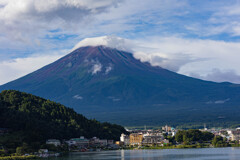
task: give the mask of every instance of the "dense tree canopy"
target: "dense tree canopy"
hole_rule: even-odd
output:
[[[208,132],[203,132],[197,129],[192,129],[188,130],[180,130],[176,133],[175,138],[176,141],[181,143],[182,142],[188,143],[190,142],[211,141],[213,139],[214,135],[212,133]]]

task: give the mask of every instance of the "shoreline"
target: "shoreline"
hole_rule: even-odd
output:
[[[202,147],[198,147],[191,145],[185,145],[181,147],[173,146],[163,147],[157,146],[159,147],[149,147],[131,148],[123,148],[116,150],[104,150],[96,151],[76,152],[77,151],[71,152],[73,151],[63,154],[65,155],[59,157],[64,157],[70,154],[77,153],[95,153],[111,151],[128,150],[163,150],[180,149],[205,149],[210,148],[208,149],[219,148],[240,148],[240,146],[231,146],[213,147],[208,146]],[[42,159],[46,157],[39,157],[35,155],[30,155],[26,156],[22,155],[24,156],[8,156],[0,157],[0,160],[25,160],[38,159]]]
[[[98,151],[88,151],[84,152],[78,151],[68,152],[71,153],[93,153],[105,151],[111,151],[126,150],[157,150],[172,149],[197,149],[206,148],[204,149],[209,148],[240,148],[240,146],[230,146],[214,147],[207,146],[201,147],[196,147],[192,145],[185,145],[182,147],[173,146],[165,147],[148,147],[132,148],[122,148],[115,150],[103,150],[105,149]]]
[[[37,159],[40,158],[34,155],[23,156],[25,155],[21,156],[8,156],[0,157],[0,160],[28,160]]]
[[[145,149],[154,149],[152,150],[157,149],[189,149],[194,148],[192,149],[205,148],[240,148],[240,145],[230,145],[216,146],[206,145],[202,144],[204,145],[180,145],[164,146],[148,146],[150,147],[144,146],[133,148],[121,148],[125,150],[129,150],[140,149],[138,150]]]

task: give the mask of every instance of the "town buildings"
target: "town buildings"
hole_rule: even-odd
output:
[[[231,135],[231,140],[234,141],[239,141],[240,139],[240,130],[235,130],[237,131],[232,131],[230,137]]]
[[[240,129],[237,128],[236,130],[229,130],[227,131],[229,136],[229,140],[234,141],[240,141]]]
[[[163,126],[162,129],[163,131],[168,132],[172,131],[172,127],[171,127],[167,125],[165,126]]]
[[[142,144],[143,138],[143,134],[141,133],[132,133],[131,135],[130,133],[129,139],[130,145],[135,146],[133,145],[138,145],[138,146]]]
[[[90,139],[84,138],[86,137],[81,136],[80,138],[73,138],[67,141],[65,141],[68,145],[71,151],[72,150],[79,150],[83,149],[98,148],[110,148],[108,149],[114,148],[117,146],[115,145],[113,140],[101,139],[100,139],[96,137],[94,137]]]
[[[173,128],[166,125],[167,126],[162,127],[162,130],[132,130],[134,131],[129,130],[130,133],[129,136],[124,134],[122,134],[120,138],[120,142],[118,142],[119,145],[130,146],[151,146],[156,145],[160,146],[161,145],[167,144],[170,142],[163,136],[169,135],[174,136],[176,131]]]
[[[162,136],[145,136],[142,142],[143,145],[160,145],[164,139],[164,137]]]

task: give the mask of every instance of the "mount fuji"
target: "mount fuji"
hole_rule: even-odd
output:
[[[127,51],[119,43],[117,47],[113,45],[108,46],[99,41],[92,45],[77,45],[71,53],[60,59],[36,71],[16,80],[0,86],[0,90],[12,89],[26,92],[61,103],[91,118],[95,118],[101,121],[107,121],[129,126],[152,125],[152,126],[168,124],[173,125],[181,125],[185,124],[194,125],[200,125],[204,123],[219,126],[227,126],[240,123],[239,114],[240,116],[240,85],[229,83],[217,83],[198,79],[179,74],[157,66],[152,66],[150,63],[142,62],[134,57],[131,51]]]

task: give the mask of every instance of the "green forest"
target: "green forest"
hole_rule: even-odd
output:
[[[175,138],[176,141],[181,143],[188,144],[192,142],[201,142],[212,141],[214,137],[214,134],[209,132],[203,132],[197,129],[191,129],[189,130],[180,130],[176,133]]]
[[[48,139],[61,139],[59,140],[74,138],[82,136],[89,138],[91,138],[95,136],[102,139],[108,139],[119,140],[121,133],[127,133],[123,127],[119,125],[107,123],[101,123],[95,120],[90,120],[82,115],[77,113],[72,109],[64,106],[58,103],[48,100],[26,93],[13,90],[5,90],[0,93],[0,128],[8,129],[8,134],[0,135],[0,147],[7,148],[10,152],[14,152],[16,148],[24,145],[37,150]]]

